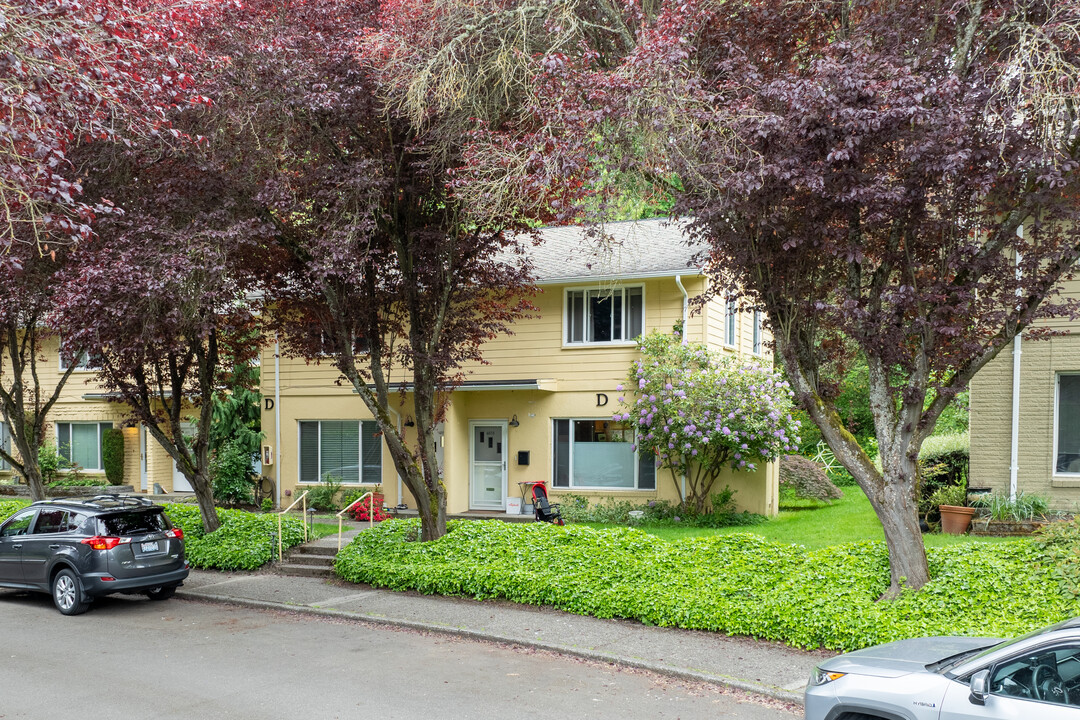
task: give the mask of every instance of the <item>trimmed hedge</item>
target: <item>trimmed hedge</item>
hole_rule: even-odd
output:
[[[102,461],[107,480],[112,485],[119,485],[123,483],[124,477],[124,434],[119,428],[109,428],[102,433]]]
[[[337,556],[335,572],[346,580],[396,589],[547,605],[582,615],[636,619],[647,624],[726,632],[780,641],[799,647],[851,650],[902,638],[944,634],[1013,636],[1080,613],[1080,605],[1059,593],[1051,571],[1038,567],[1043,557],[1032,541],[998,543],[927,549],[933,580],[920,592],[906,591],[896,601],[876,602],[890,582],[885,543],[861,542],[810,551],[801,546],[774,543],[750,534],[719,535],[668,542],[632,528],[596,530],[584,527],[469,521],[450,521],[447,536],[430,543],[417,542],[418,520],[391,520],[361,534]]]
[[[183,530],[187,560],[193,567],[224,570],[254,570],[277,557],[277,516],[239,510],[217,509],[221,527],[209,536],[204,533],[198,506],[183,504],[165,504],[165,511],[172,522]],[[304,542],[303,520],[287,516],[282,519],[282,536],[284,547],[288,548]]]
[[[195,568],[225,570],[250,570],[258,568],[277,556],[277,517],[273,515],[234,510],[218,509],[218,516],[221,522],[219,530],[208,536],[204,532],[198,506],[186,504],[165,504],[165,512],[174,525],[183,529],[187,561]],[[300,544],[304,540],[303,521],[297,517],[285,516],[282,521],[283,544],[287,548]],[[0,522],[27,504],[24,500],[0,500]]]

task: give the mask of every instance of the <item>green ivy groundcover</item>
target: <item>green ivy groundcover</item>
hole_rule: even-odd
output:
[[[1076,599],[1064,595],[1038,544],[1030,540],[927,549],[933,580],[919,592],[906,591],[896,600],[878,601],[890,582],[885,543],[859,542],[815,550],[772,542],[744,533],[665,541],[633,528],[606,529],[483,521],[450,521],[447,536],[430,543],[418,543],[419,520],[391,520],[361,534],[337,556],[335,571],[345,580],[395,589],[544,605],[587,616],[631,618],[648,624],[716,631],[781,641],[797,647],[850,650],[902,638],[932,635],[1013,636],[1080,613]]]

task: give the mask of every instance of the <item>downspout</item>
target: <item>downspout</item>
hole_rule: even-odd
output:
[[[681,334],[682,344],[686,344],[687,340],[688,306],[689,297],[687,292],[681,281],[681,275],[675,275],[675,282],[683,297],[682,306],[682,330]]]
[[[682,306],[682,323],[681,342],[685,345],[687,341],[688,305],[688,294],[681,281],[681,275],[675,275],[675,282],[683,297]],[[681,495],[685,503],[686,496],[686,476],[684,472],[681,476]]]
[[[399,436],[404,440],[403,435],[402,416],[388,404],[387,409],[396,419],[396,426]],[[399,504],[404,504],[403,495],[403,484],[400,472],[396,472],[397,482],[397,496]]]
[[[275,332],[274,363],[274,406],[275,430],[274,451],[277,455],[275,460],[276,464],[275,474],[276,480],[275,485],[276,507],[281,508],[281,451],[280,378],[280,348],[277,334]]]
[[[1012,414],[1011,423],[1010,483],[1009,494],[1011,501],[1015,501],[1017,495],[1018,477],[1019,415],[1022,343],[1022,332],[1017,332],[1013,340]],[[1019,252],[1016,252],[1016,277],[1018,281],[1022,278],[1020,267],[1021,257]],[[1023,225],[1017,229],[1017,236],[1023,239]],[[1019,286],[1016,292],[1018,299],[1021,293]]]

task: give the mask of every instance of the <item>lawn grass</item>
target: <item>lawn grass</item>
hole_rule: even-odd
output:
[[[665,525],[661,526],[640,525],[642,530],[665,540],[678,540],[693,537],[735,533],[751,533],[775,542],[803,545],[809,549],[817,549],[864,540],[884,541],[882,527],[863,491],[857,487],[844,487],[844,497],[829,504],[812,501],[797,501],[783,505],[778,516],[764,523],[752,526],[739,526],[715,529]],[[970,543],[991,543],[1008,542],[1011,538],[956,536],[934,533],[923,536],[926,547],[947,547]],[[588,523],[591,527],[599,528],[619,526],[604,524]]]

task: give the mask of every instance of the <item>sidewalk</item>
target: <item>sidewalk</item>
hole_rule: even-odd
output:
[[[282,576],[264,572],[252,573],[193,570],[177,597],[260,608],[295,611],[447,634],[474,639],[521,645],[642,669],[686,679],[715,683],[791,702],[802,704],[802,691],[815,664],[832,653],[798,651],[781,644],[704,632],[647,626],[633,621],[600,619],[501,601],[483,601],[392,591],[315,578]],[[316,542],[336,548],[338,539],[334,536]]]

